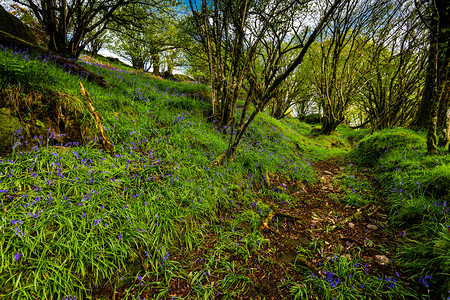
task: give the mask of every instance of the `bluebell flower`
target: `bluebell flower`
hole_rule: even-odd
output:
[[[14,254],[14,259],[15,261],[19,260],[22,255],[23,257],[23,255],[22,251],[19,252]]]

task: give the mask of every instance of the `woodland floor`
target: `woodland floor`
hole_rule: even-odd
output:
[[[257,255],[253,255],[246,262],[237,256],[232,258],[237,265],[244,265],[249,272],[245,275],[250,277],[253,282],[236,288],[242,289],[242,296],[235,299],[290,299],[289,286],[282,286],[288,276],[293,282],[302,282],[301,276],[298,271],[299,266],[306,271],[313,270],[314,275],[326,277],[321,267],[323,262],[338,255],[350,258],[357,254],[370,275],[380,274],[406,279],[407,277],[391,258],[386,263],[375,256],[393,257],[399,236],[398,232],[391,230],[388,223],[388,213],[383,205],[383,199],[376,193],[380,188],[378,182],[372,178],[368,170],[354,168],[347,170],[342,166],[348,166],[352,163],[344,159],[333,159],[317,162],[314,166],[318,179],[314,185],[293,182],[285,178],[274,177],[270,179],[272,186],[285,186],[286,192],[298,199],[297,203],[271,203],[269,199],[263,199],[273,210],[260,227],[260,231],[269,242]],[[372,199],[371,204],[358,207],[349,205],[339,200],[345,189],[339,182],[339,177],[345,174],[370,181],[374,189],[366,191]],[[170,286],[168,295],[182,298],[192,294],[188,281],[176,277]],[[192,253],[189,258],[179,257],[180,261],[190,262],[193,268],[206,253]],[[310,247],[314,240],[315,244],[313,251],[308,252],[308,257],[300,255],[302,248]],[[213,235],[205,238],[210,240],[210,250],[214,248],[215,239]],[[213,282],[224,278],[210,278]],[[314,294],[314,300],[321,296]],[[149,298],[153,292],[149,291]],[[216,298],[221,299],[220,294]]]
[[[305,259],[299,262],[319,276],[325,276],[319,268],[323,261],[330,259],[337,254],[351,258],[362,250],[361,258],[368,266],[368,273],[378,274],[382,273],[389,276],[402,273],[392,262],[386,264],[377,260],[376,255],[392,256],[390,249],[396,247],[397,234],[388,228],[387,213],[383,207],[383,199],[377,199],[378,205],[370,204],[358,208],[339,201],[339,196],[343,193],[338,181],[339,176],[345,174],[367,179],[373,186],[375,191],[379,190],[379,183],[372,178],[366,169],[360,170],[344,171],[344,165],[349,165],[349,161],[337,160],[318,161],[314,166],[319,179],[317,183],[312,186],[295,184],[291,182],[285,182],[290,192],[298,197],[299,201],[293,205],[279,205],[274,217],[278,219],[278,225],[275,231],[273,219],[268,225],[269,230],[265,229],[264,234],[276,248],[275,252],[265,254],[267,258],[276,264],[259,265],[255,264],[256,270],[254,280],[259,283],[268,299],[277,299],[290,296],[288,290],[277,290],[276,285],[288,274],[294,279],[299,276],[292,268],[298,253],[299,246],[303,247],[314,241],[318,243],[312,258]],[[376,193],[370,197],[379,198]]]

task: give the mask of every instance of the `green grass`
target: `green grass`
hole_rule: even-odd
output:
[[[409,289],[405,288],[405,283],[394,276],[376,276],[371,274],[369,265],[362,263],[360,257],[351,258],[344,256],[336,256],[330,258],[321,265],[320,273],[311,273],[300,282],[293,285],[290,289],[293,299],[307,299],[315,295],[320,294],[326,299],[383,299],[387,298],[392,299],[406,299],[416,297]]]
[[[92,297],[105,285],[113,292],[120,290],[132,295],[138,295],[152,288],[162,297],[167,297],[170,280],[178,275],[192,284],[192,296],[209,297],[218,291],[208,279],[217,276],[221,293],[234,294],[228,288],[248,285],[249,279],[242,271],[243,266],[228,264],[226,258],[233,254],[248,257],[265,242],[257,229],[265,215],[263,205],[252,205],[260,196],[255,186],[261,180],[265,170],[288,174],[295,170],[293,177],[297,180],[314,180],[310,156],[307,161],[297,153],[288,153],[276,143],[281,137],[286,145],[293,142],[279,134],[290,128],[281,123],[273,124],[271,130],[276,130],[264,152],[251,139],[251,132],[259,132],[261,128],[252,128],[235,162],[210,169],[210,163],[227,148],[227,138],[216,131],[214,125],[203,121],[203,111],[210,107],[202,98],[186,97],[205,90],[205,86],[164,81],[125,71],[120,71],[94,64],[84,66],[106,78],[113,88],[102,88],[80,78],[63,72],[51,62],[41,63],[38,58],[24,68],[24,75],[12,71],[3,79],[11,84],[15,79],[11,74],[16,74],[31,88],[57,90],[80,99],[78,81],[82,82],[93,99],[96,110],[101,112],[106,133],[115,147],[116,154],[112,156],[100,150],[95,136],[89,137],[86,144],[67,148],[57,148],[52,128],[41,138],[30,142],[41,146],[27,152],[24,146],[16,148],[12,155],[0,161],[0,199],[3,212],[0,223],[1,241],[0,294],[7,298],[61,298],[74,295],[78,298]],[[181,259],[195,250],[205,253],[202,266],[185,267],[192,261]],[[9,61],[26,61],[26,57],[2,50],[6,68]],[[34,79],[33,74],[40,72],[55,81],[40,85],[41,78]],[[207,245],[210,235],[219,241],[211,251]],[[303,138],[291,130],[289,139],[301,142]],[[271,118],[262,115],[259,122],[272,122]],[[18,133],[16,144],[25,144]]]
[[[114,145],[115,153],[111,155],[102,150],[95,130],[88,131],[81,144],[62,144],[55,130],[46,126],[40,139],[16,133],[16,147],[11,155],[0,159],[0,299],[65,299],[74,296],[78,299],[108,297],[115,294],[124,298],[146,297],[163,299],[174,296],[174,285],[180,280],[190,285],[189,299],[211,299],[219,294],[228,299],[244,295],[254,289],[248,264],[255,256],[258,262],[268,261],[262,250],[271,247],[258,228],[271,209],[263,199],[268,196],[276,202],[296,202],[280,189],[268,189],[265,184],[266,174],[284,177],[296,182],[313,183],[317,180],[312,164],[316,161],[346,155],[352,143],[361,139],[365,131],[354,131],[342,126],[338,128],[339,134],[325,137],[311,135],[311,126],[294,119],[275,120],[265,113],[259,114],[244,137],[235,160],[220,166],[211,167],[212,162],[227,149],[228,137],[217,131],[214,124],[203,120],[211,107],[207,100],[208,90],[204,85],[172,82],[128,70],[117,70],[115,65],[95,62],[82,64],[89,70],[105,77],[111,87],[100,87],[79,76],[66,73],[50,61],[43,62],[29,54],[11,52],[3,49],[0,54],[1,87],[40,91],[50,90],[77,100],[79,117],[87,120],[91,118],[79,88],[80,81],[92,97],[95,109],[101,114],[106,135]],[[392,184],[388,176],[396,176],[396,185],[404,175],[394,168],[407,169],[406,191],[422,196],[409,204],[407,197],[390,199],[394,219],[402,225],[412,209],[402,210],[405,205],[419,209],[426,203],[426,218],[440,217],[425,230],[434,233],[432,241],[423,245],[421,235],[411,236],[411,245],[419,242],[424,252],[404,247],[405,264],[413,260],[406,259],[415,255],[427,263],[425,257],[432,252],[433,262],[415,279],[432,274],[431,286],[448,271],[448,235],[439,208],[433,204],[442,191],[432,186],[446,184],[448,157],[442,157],[436,162],[424,155],[418,164],[431,170],[424,175],[399,157],[384,160],[377,149],[370,158],[359,158],[365,162],[374,161],[386,193]],[[346,293],[355,298],[381,293],[387,297],[394,295],[409,296],[401,283],[387,290],[386,285],[393,282],[366,275],[362,267],[353,268],[360,258],[349,261],[340,258],[326,263],[325,268],[347,283],[337,288],[327,285],[327,276],[311,277],[311,270],[301,269],[303,281],[285,280],[294,297],[301,299],[312,290],[323,298],[340,297]],[[368,188],[364,183],[345,176],[342,184],[355,186],[362,191]],[[365,293],[349,290],[351,285],[369,285]],[[421,149],[408,156],[411,164],[417,163]],[[420,179],[421,185],[417,192],[413,182]],[[362,204],[369,199],[357,198]],[[355,199],[345,201],[352,205]]]
[[[390,205],[391,219],[400,230],[404,230],[405,242],[400,251],[402,264],[414,273],[413,278],[421,287],[444,297],[450,288],[449,274],[450,256],[450,247],[448,247],[450,218],[449,219],[450,181],[450,155],[432,156],[427,154],[424,133],[399,128],[397,129],[380,131],[362,140],[358,147],[351,153],[355,159],[372,167],[382,185],[382,194]]]

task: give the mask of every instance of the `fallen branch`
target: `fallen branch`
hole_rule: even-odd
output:
[[[101,143],[104,149],[110,153],[114,153],[114,147],[108,139],[105,134],[101,123],[101,119],[98,113],[96,112],[94,107],[90,96],[85,89],[81,82],[80,81],[81,93],[82,95],[86,100],[88,104],[88,107],[93,117],[102,138]]]
[[[212,163],[210,167],[213,167],[218,165],[222,165],[226,157],[226,152],[223,153],[216,158]]]
[[[338,224],[331,226],[331,228],[329,228],[328,232],[332,232],[334,230],[339,227],[341,227],[352,220],[360,218],[361,214],[362,214],[362,210],[364,210],[371,204],[367,204],[362,207],[358,208],[356,212],[350,216],[338,223]]]
[[[301,220],[301,218],[296,216],[280,212],[277,205],[273,203],[270,203],[268,204],[271,209],[271,210],[268,216],[264,219],[263,223],[260,228],[262,231],[262,229],[266,229],[273,232],[277,234],[280,234],[278,230],[273,229],[269,226],[269,222],[275,217],[278,216],[287,218],[291,218],[297,220]]]
[[[376,213],[381,207],[382,206],[379,206],[375,208],[372,212],[368,214],[369,217]]]
[[[280,212],[275,212],[275,216],[278,216],[287,218],[291,218],[297,220],[303,220],[301,219],[303,218],[292,215]]]
[[[268,188],[270,187],[271,183],[269,174],[268,170],[265,170],[265,174],[263,175],[265,175],[265,179],[267,187]]]

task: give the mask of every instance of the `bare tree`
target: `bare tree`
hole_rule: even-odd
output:
[[[388,28],[373,38],[370,47],[382,49],[369,62],[372,70],[367,74],[368,81],[355,100],[360,110],[365,112],[366,118],[360,125],[370,124],[373,129],[392,128],[398,126],[406,126],[411,122],[417,110],[421,91],[423,87],[423,73],[425,61],[424,49],[426,45],[423,25],[418,20],[414,10],[408,2],[398,3],[390,7],[386,15],[391,16]]]
[[[190,6],[196,21],[208,59],[211,78],[212,97],[213,107],[223,128],[230,128],[230,140],[228,148],[219,161],[225,157],[229,159],[235,156],[237,148],[244,133],[257,114],[266,107],[276,94],[279,87],[301,63],[309,47],[342,1],[337,0],[330,4],[328,8],[317,23],[313,30],[305,30],[302,37],[298,34],[302,18],[298,18],[303,12],[303,17],[308,16],[307,12],[308,6],[313,1],[251,0],[215,0],[210,2],[203,0],[200,8],[191,0]],[[265,38],[281,37],[286,24],[290,24],[292,33],[297,39],[297,43],[287,43],[281,38],[273,51],[260,52]],[[245,97],[245,104],[239,122],[235,120],[236,104],[239,97],[243,95],[244,83],[248,84]],[[301,49],[298,54],[287,66],[280,63],[285,55],[293,49]],[[255,58],[263,53],[267,55],[262,68]],[[248,115],[251,102],[255,106],[252,113]]]
[[[363,2],[358,0],[348,0],[344,5],[333,17],[319,37],[320,50],[311,54],[315,62],[315,85],[320,96],[321,106],[323,110],[321,134],[329,134],[334,131],[339,124],[343,123],[346,117],[348,108],[358,94],[365,86],[369,78],[368,74],[372,71],[372,64],[368,63],[380,54],[382,47],[372,47],[371,45],[376,35],[387,33],[385,29],[390,20],[385,14],[387,8],[386,1],[380,0]]]

